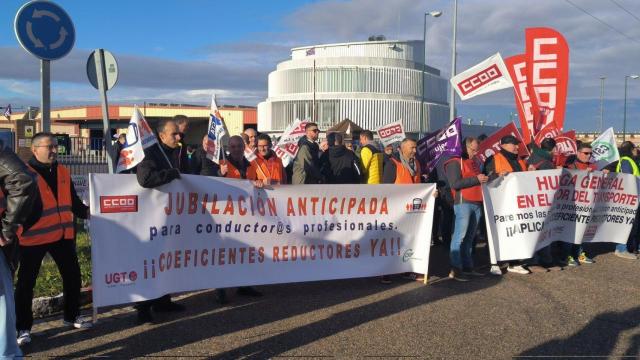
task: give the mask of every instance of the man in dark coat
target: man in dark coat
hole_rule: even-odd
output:
[[[324,152],[321,157],[320,162],[323,166],[323,172],[328,184],[356,184],[360,183],[361,175],[361,167],[358,159],[354,152],[346,148],[343,135],[339,133],[332,133],[327,136],[329,147],[328,151]]]
[[[2,229],[2,236],[0,236],[0,244],[5,256],[0,255],[0,324],[2,324],[0,340],[0,358],[11,358],[23,356],[17,345],[16,338],[16,320],[13,283],[13,276],[18,258],[18,239],[16,233],[20,224],[24,224],[28,213],[33,210],[32,205],[39,195],[35,180],[24,164],[11,149],[5,147],[0,139],[0,184],[2,200],[1,206],[5,209],[1,216]]]
[[[180,151],[179,141],[181,137],[175,120],[170,119],[168,120],[163,120],[158,124],[157,129],[158,135],[160,140],[157,146],[148,147],[145,151],[145,156],[141,163],[137,165],[135,170],[138,182],[143,188],[154,188],[163,185],[180,178],[180,173],[189,173],[189,164],[184,151]],[[156,299],[139,302],[136,306],[138,313],[138,322],[143,323],[152,322],[151,309],[157,312],[171,312],[184,310],[184,306],[171,301],[169,294]]]

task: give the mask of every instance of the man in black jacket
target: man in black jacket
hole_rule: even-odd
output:
[[[186,156],[186,152],[180,150],[179,141],[181,137],[176,122],[171,119],[160,121],[156,129],[160,140],[157,146],[153,146],[145,150],[145,158],[137,165],[135,170],[138,182],[143,188],[154,188],[163,185],[180,178],[180,173],[189,173],[189,165]],[[184,310],[184,306],[171,301],[169,294],[156,299],[139,302],[136,306],[138,313],[138,322],[143,323],[152,322],[151,308],[157,312],[171,312]]]
[[[347,149],[343,143],[344,139],[342,134],[338,133],[330,133],[327,137],[329,149],[322,154],[320,161],[323,166],[323,172],[328,184],[356,184],[360,183],[361,175],[361,168],[358,164],[359,160],[353,151]]]
[[[49,253],[58,267],[63,283],[64,309],[64,325],[76,328],[88,328],[93,325],[90,321],[80,316],[80,300],[81,274],[76,250],[75,239],[74,216],[86,220],[89,216],[89,208],[83,204],[76,192],[68,169],[57,162],[57,139],[50,133],[38,133],[33,137],[31,146],[32,156],[28,164],[37,175],[38,190],[40,195],[36,201],[34,209],[26,220],[27,226],[19,233],[20,247],[20,264],[16,286],[16,327],[18,331],[18,344],[23,345],[31,341],[31,329],[33,322],[32,307],[33,290],[43,258]]]
[[[18,239],[16,233],[20,224],[26,225],[26,218],[38,196],[38,192],[35,180],[24,164],[11,149],[5,147],[0,139],[0,185],[2,192],[0,192],[0,206],[2,210],[2,236],[0,236],[0,246],[4,252],[5,256],[0,255],[0,324],[4,325],[0,330],[0,358],[6,358],[21,357],[21,352],[17,345],[16,322],[13,282],[13,275],[18,259]]]
[[[206,147],[208,140],[208,136],[204,135],[202,142],[202,147],[197,148],[194,152],[190,164],[190,174],[198,175],[213,176],[219,176],[219,165],[214,162],[207,157]]]

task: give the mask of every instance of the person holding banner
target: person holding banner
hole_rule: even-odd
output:
[[[266,134],[260,134],[257,138],[257,157],[256,161],[261,170],[257,172],[258,179],[264,181],[268,184],[287,184],[287,177],[282,161],[275,153],[272,149],[272,139]]]
[[[505,176],[512,172],[518,172],[527,171],[527,164],[519,158],[519,146],[521,142],[514,135],[507,135],[501,138],[500,143],[501,148],[499,152],[487,158],[485,162],[484,173],[488,176],[490,181],[495,179],[500,176]],[[528,274],[531,272],[523,266],[520,262],[513,261],[509,263],[507,271],[519,274]],[[501,275],[502,272],[498,264],[492,264],[491,269],[491,273],[495,275]]]
[[[382,183],[391,184],[408,184],[421,183],[421,171],[419,163],[416,158],[417,143],[414,139],[405,138],[401,143],[398,159],[390,155],[389,161],[384,168],[383,179]]]
[[[414,139],[404,138],[400,145],[400,150],[397,158],[390,156],[388,162],[384,167],[382,183],[387,184],[414,184],[421,183],[421,171],[419,162],[416,158],[417,147],[417,143]],[[387,284],[391,282],[389,275],[383,275],[381,281],[382,283]],[[410,278],[419,281],[423,281],[415,274],[409,274]],[[437,190],[433,195],[437,197]]]
[[[568,169],[581,170],[587,171],[589,172],[597,170],[597,164],[590,162],[592,155],[592,148],[591,144],[577,141],[577,154],[567,158],[564,167]],[[591,264],[596,262],[587,256],[581,245],[574,244],[563,242],[564,255],[567,259],[566,262],[568,266],[577,266],[580,264]],[[603,170],[604,173],[608,173],[608,170]]]
[[[488,177],[481,173],[477,163],[473,158],[478,153],[479,143],[477,139],[472,137],[466,137],[463,142],[464,146],[462,156],[449,158],[443,165],[445,170],[454,201],[455,224],[450,249],[450,262],[452,269],[449,277],[459,281],[470,281],[469,276],[481,276],[485,274],[474,271],[472,253],[473,242],[482,214],[482,193],[481,184],[488,182]]]
[[[206,147],[208,142],[208,135],[204,135],[202,142],[202,148],[198,148],[194,153],[192,159],[190,172],[191,174],[209,176],[220,176],[219,172],[220,166],[207,157]]]
[[[14,295],[13,276],[18,263],[19,247],[17,233],[20,225],[27,227],[33,225],[26,222],[29,212],[33,211],[33,204],[38,197],[38,189],[34,178],[25,165],[9,147],[5,147],[1,139],[0,142],[0,212],[2,228],[0,239],[0,247],[3,253],[0,258],[0,358],[11,358],[23,356],[17,344],[16,321],[16,313]]]
[[[556,146],[556,141],[552,138],[546,138],[540,142],[540,148],[536,148],[534,144],[531,155],[527,160],[528,169],[529,171],[540,170],[548,170],[556,168],[554,160],[554,154],[553,152]]]
[[[519,158],[519,146],[521,142],[514,136],[508,135],[501,138],[500,144],[501,150],[497,153],[487,158],[485,162],[485,174],[492,180],[500,176],[504,176],[512,172],[527,171],[527,166],[525,162]]]
[[[248,161],[245,157],[245,143],[242,136],[237,135],[229,138],[229,155],[227,159],[221,161],[220,168],[220,176],[228,178],[252,180],[257,187],[263,182],[254,182],[258,179],[257,174],[258,170],[255,161]]]
[[[635,159],[638,155],[638,150],[635,145],[630,141],[626,141],[621,144],[619,151],[620,159],[616,168],[616,172],[621,173],[631,174],[637,177],[640,176],[640,169]],[[640,208],[636,212],[636,216],[630,233],[628,239],[627,244],[617,244],[615,250],[614,254],[620,258],[632,260],[637,260],[635,253],[638,249],[638,239],[637,241],[640,218]]]
[[[323,175],[320,168],[322,168],[319,157],[320,153],[320,148],[317,142],[319,135],[319,130],[316,123],[310,122],[305,125],[305,130],[306,136],[302,137],[298,142],[299,150],[293,162],[292,184],[296,185],[303,184],[318,184],[324,182]]]
[[[556,146],[556,141],[552,138],[545,138],[540,143],[540,148],[536,147],[534,143],[531,144],[532,146],[531,156],[527,159],[528,171],[545,170],[551,170],[556,168],[554,157],[554,150]],[[538,250],[535,255],[532,262],[529,266],[529,270],[537,270],[540,272],[545,272],[548,270],[561,270],[560,266],[554,266],[554,262],[562,266],[566,265],[563,260],[554,259],[552,250],[554,242]]]
[[[18,344],[23,345],[31,342],[31,328],[33,324],[32,304],[33,291],[42,262],[46,254],[50,254],[59,269],[63,284],[64,308],[63,325],[75,328],[90,328],[93,323],[80,316],[80,300],[81,274],[75,244],[75,235],[74,216],[83,219],[89,219],[89,209],[77,195],[68,169],[57,162],[57,140],[52,133],[38,133],[33,137],[31,146],[32,156],[28,163],[31,171],[36,174],[38,189],[40,196],[34,207],[36,211],[31,212],[27,221],[31,226],[18,232],[20,248],[20,264],[16,286],[16,328],[18,332]]]
[[[367,184],[380,184],[383,172],[384,156],[373,143],[374,136],[372,131],[366,130],[360,133],[360,142],[361,146],[360,156],[363,169],[363,181]]]
[[[139,185],[145,188],[154,188],[163,185],[180,178],[180,173],[189,173],[188,164],[186,160],[186,152],[181,151],[179,143],[181,137],[178,126],[173,118],[160,121],[156,129],[159,136],[160,142],[155,146],[150,147],[145,150],[145,157],[137,166],[135,170],[137,179]],[[185,310],[184,306],[171,301],[170,295],[166,295],[159,298],[140,302],[135,307],[138,312],[137,318],[139,323],[147,323],[152,321],[151,309],[157,312],[175,312]]]
[[[220,169],[221,176],[227,178],[251,180],[255,186],[259,188],[263,187],[263,181],[258,179],[259,170],[255,161],[249,162],[245,157],[245,143],[243,137],[237,135],[229,138],[229,156],[226,160],[221,162]],[[237,291],[237,295],[259,297],[264,295],[252,287],[239,287]],[[216,301],[220,304],[226,304],[228,301],[226,295],[225,289],[216,289]]]
[[[255,152],[257,150],[258,134],[256,130],[252,128],[249,128],[245,130],[243,134],[247,136],[247,141],[245,141],[247,145],[248,148]]]

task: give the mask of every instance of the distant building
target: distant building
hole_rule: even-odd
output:
[[[51,129],[53,133],[68,134],[72,137],[79,137],[93,139],[102,139],[102,114],[100,105],[89,105],[85,106],[74,106],[51,109]],[[206,134],[210,111],[208,106],[176,104],[148,103],[139,105],[139,109],[152,126],[162,119],[169,118],[179,114],[186,115],[190,120],[190,129],[187,135],[186,142],[190,144],[201,144],[202,137]],[[238,135],[249,127],[256,127],[257,119],[255,107],[233,106],[221,106],[220,111],[225,120],[227,128],[231,135]],[[109,105],[109,115],[111,126],[117,132],[125,132],[135,107],[131,104]],[[16,131],[16,120],[27,119],[41,120],[38,110],[30,112],[14,113],[8,122],[3,116],[0,121],[0,128],[8,128]],[[36,132],[40,131],[40,121],[36,121]]]
[[[424,65],[424,49],[422,41],[368,41],[360,42],[318,45],[295,48],[291,49],[291,59],[279,63],[276,70],[268,75],[268,99],[258,104],[258,131],[273,133],[281,132],[295,119],[314,119],[322,130],[326,130],[347,117],[363,128],[373,130],[387,123],[402,120],[406,132],[414,133],[425,132],[442,127],[447,123],[449,114],[447,99],[447,79],[440,76],[440,70]]]
[[[576,139],[585,142],[592,142],[602,133],[598,132],[576,132]],[[638,146],[640,143],[640,133],[636,132],[631,133],[627,132],[626,136],[626,140],[632,142]],[[620,133],[615,133],[616,141],[619,146],[623,141],[623,135],[620,131]]]

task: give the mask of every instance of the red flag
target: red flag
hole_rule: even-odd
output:
[[[520,125],[525,143],[528,144],[535,135],[535,131],[536,127],[534,114],[539,114],[538,106],[535,97],[528,87],[527,80],[526,58],[525,54],[519,54],[504,59],[505,64],[509,72],[514,85],[514,93],[516,106],[518,110]]]
[[[551,28],[529,28],[525,30],[526,46],[526,54],[527,82],[530,93],[535,94],[535,98],[540,108],[548,109],[545,114],[541,114],[541,121],[536,128],[541,129],[554,122],[557,129],[563,129],[569,73],[569,49],[566,41],[562,34]]]
[[[519,156],[527,156],[529,153],[517,128],[513,122],[510,123],[492,134],[479,144],[479,151],[476,157],[480,162],[484,163],[489,156],[491,156],[500,151],[500,142],[503,136],[512,135],[522,142],[519,148]]]
[[[555,138],[556,142],[555,153],[555,162],[556,166],[564,166],[566,160],[569,156],[577,154],[577,146],[575,136],[575,131],[571,130],[560,135]]]
[[[535,138],[535,142],[539,147],[541,143],[545,138],[551,138],[555,139],[557,136],[561,135],[562,131],[556,127],[554,123],[550,123],[539,131],[536,135]]]

